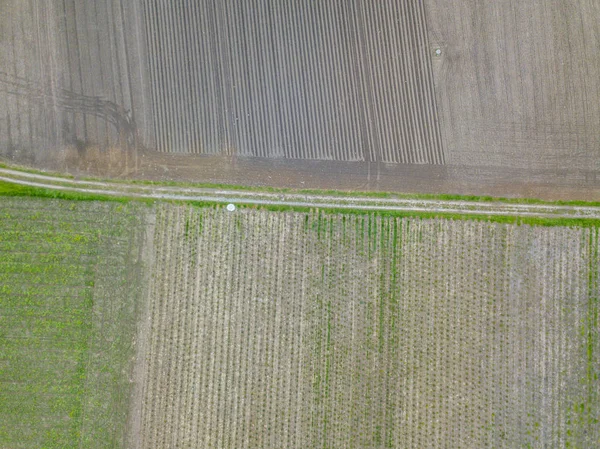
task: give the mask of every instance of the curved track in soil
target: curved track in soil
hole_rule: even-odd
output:
[[[577,218],[600,219],[600,207],[544,204],[523,204],[503,202],[481,202],[454,200],[395,198],[381,198],[296,192],[275,193],[252,190],[231,190],[215,188],[201,188],[178,186],[163,186],[68,179],[7,169],[0,169],[0,180],[26,186],[73,192],[163,200],[197,201],[254,205],[350,209],[356,209],[368,211],[407,211],[458,214],[516,216],[527,217],[554,218]]]

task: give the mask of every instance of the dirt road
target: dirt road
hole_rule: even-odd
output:
[[[453,213],[480,215],[504,215],[528,217],[581,218],[600,218],[600,207],[588,206],[574,206],[539,204],[517,204],[505,202],[476,202],[452,200],[435,200],[396,198],[381,198],[339,195],[313,194],[298,192],[275,193],[249,190],[234,190],[207,188],[156,186],[98,181],[76,180],[23,172],[9,169],[0,169],[0,180],[28,186],[74,192],[166,200],[201,201],[238,204],[347,209],[358,209],[368,211],[405,211]]]

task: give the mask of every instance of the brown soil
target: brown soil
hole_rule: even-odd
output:
[[[600,179],[594,171],[574,170],[552,170],[510,169],[499,167],[481,167],[385,164],[350,162],[310,161],[291,161],[267,159],[248,159],[214,156],[180,155],[143,151],[136,154],[128,154],[114,150],[103,152],[91,150],[81,158],[73,157],[64,159],[58,166],[54,163],[36,164],[39,168],[56,169],[78,175],[89,175],[125,179],[141,179],[159,181],[176,181],[298,188],[305,189],[331,189],[361,191],[385,191],[407,193],[435,193],[506,197],[538,198],[548,200],[597,200],[600,196]]]

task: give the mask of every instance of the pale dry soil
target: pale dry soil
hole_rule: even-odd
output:
[[[520,226],[481,222],[246,210],[204,209],[163,204],[157,208],[153,254],[154,266],[149,283],[147,343],[137,365],[142,385],[138,448],[187,447],[227,448],[334,447],[592,447],[598,443],[600,349],[598,337],[599,247],[597,229]]]

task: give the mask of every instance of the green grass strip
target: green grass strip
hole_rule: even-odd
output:
[[[509,214],[503,215],[464,214],[441,212],[406,211],[383,210],[375,211],[358,208],[313,207],[286,205],[249,205],[239,204],[237,208],[246,208],[285,212],[292,211],[305,213],[317,210],[327,214],[347,214],[420,218],[425,219],[442,218],[454,220],[470,220],[521,225],[544,226],[581,227],[587,228],[600,227],[600,219],[551,217],[532,217],[514,216]],[[0,196],[15,197],[30,197],[47,198],[80,201],[110,201],[124,203],[135,201],[148,204],[152,204],[159,200],[148,198],[133,197],[114,195],[94,194],[59,190],[21,185],[8,182],[0,181]],[[169,200],[160,200],[162,202],[167,202],[177,204],[188,204],[198,207],[217,207],[226,204],[219,201]],[[454,199],[463,199],[466,197],[458,197]],[[521,201],[511,201],[517,204]]]
[[[284,194],[289,193],[346,197],[394,199],[441,200],[453,201],[484,202],[514,204],[533,204],[563,206],[579,206],[600,207],[600,202],[573,200],[565,200],[549,201],[532,198],[514,198],[452,194],[431,194],[358,191],[330,190],[308,189],[277,188],[265,186],[250,186],[231,184],[183,182],[179,181],[158,181],[142,180],[106,179],[94,177],[83,177],[79,179],[84,181],[105,182],[117,184],[141,185],[145,186],[199,188],[232,190],[269,193],[279,193]],[[4,163],[0,163],[0,168],[48,176],[56,177],[58,182],[62,179],[74,179],[73,175],[46,172],[19,166],[14,166]]]
[[[279,205],[243,205],[237,205],[238,208],[245,208],[284,212],[291,211],[306,213],[317,210],[325,214],[338,215],[364,215],[429,219],[440,218],[452,220],[460,220],[481,221],[519,225],[542,226],[583,227],[587,228],[600,227],[600,219],[549,217],[551,218],[537,217],[529,217],[506,215],[464,214],[440,212],[406,211],[384,210],[373,211],[373,210],[337,208],[328,208]],[[206,206],[205,202],[197,204],[190,202],[198,206]]]
[[[4,181],[0,181],[0,196],[11,197],[28,197],[45,198],[69,200],[80,201],[110,201],[126,203],[134,200],[143,202],[154,201],[141,198],[136,198],[124,196],[101,194],[94,194],[70,191],[59,190],[21,185]]]

